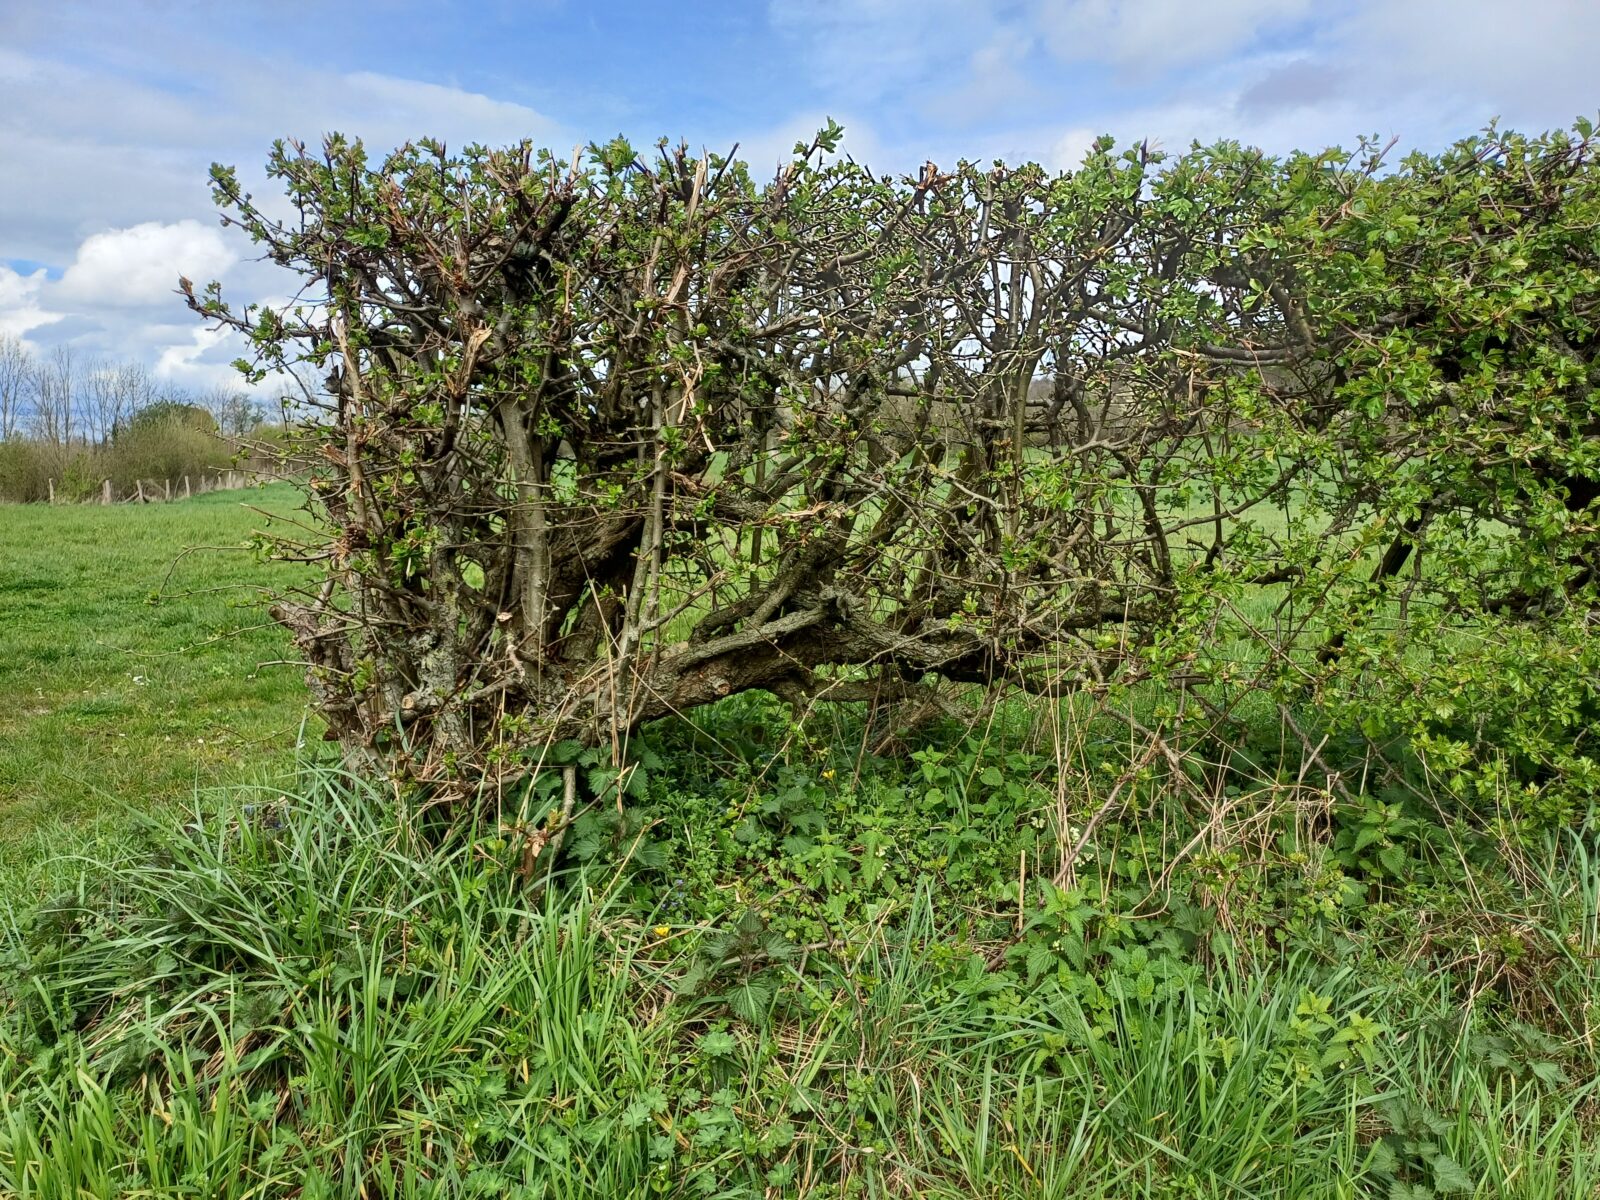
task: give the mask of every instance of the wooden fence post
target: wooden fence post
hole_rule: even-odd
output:
[[[107,478],[103,483],[102,494],[102,501],[103,505],[110,505],[112,502],[112,482]]]
[[[55,503],[55,491],[53,478],[47,479],[48,501],[51,505]]]
[[[192,494],[189,475],[185,475],[183,478],[184,490],[184,495],[186,499],[191,498]]]
[[[171,478],[163,479],[164,500],[170,502],[172,498]]]
[[[136,479],[136,493],[137,501],[142,504],[146,502],[141,479]]]

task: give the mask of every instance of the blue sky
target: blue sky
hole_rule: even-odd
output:
[[[4,0],[0,5],[0,329],[42,350],[66,342],[86,355],[141,360],[168,382],[196,388],[225,381],[238,347],[193,322],[170,292],[177,273],[220,279],[241,299],[279,296],[289,283],[216,224],[204,174],[211,160],[229,161],[251,176],[273,137],[341,130],[385,146],[421,134],[501,143],[527,136],[561,149],[621,132],[643,142],[662,134],[723,150],[736,141],[755,165],[767,166],[830,115],[846,124],[846,149],[881,169],[912,169],[926,159],[1032,159],[1063,170],[1102,132],[1182,148],[1192,139],[1236,138],[1276,152],[1397,134],[1406,146],[1435,147],[1498,116],[1515,127],[1543,129],[1600,111],[1600,0],[779,0],[688,2],[529,0],[197,3],[189,0]]]

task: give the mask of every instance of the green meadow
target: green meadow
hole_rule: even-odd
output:
[[[290,765],[307,707],[300,669],[288,663],[289,638],[266,617],[263,591],[295,582],[296,567],[263,562],[248,546],[253,532],[294,513],[294,490],[281,485],[248,491],[212,493],[179,503],[141,505],[0,505],[0,842],[11,847],[44,829],[105,819],[191,796],[197,790]]]

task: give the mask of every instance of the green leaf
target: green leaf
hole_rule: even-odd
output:
[[[1421,1122],[1430,1132],[1437,1136],[1442,1137],[1448,1135],[1452,1130],[1452,1125],[1450,1121],[1426,1106],[1418,1105],[1415,1111]]]
[[[636,1130],[650,1124],[652,1117],[656,1114],[665,1112],[668,1106],[667,1098],[661,1090],[652,1088],[642,1093],[625,1108],[621,1120],[624,1127],[631,1130]]]
[[[1476,1186],[1472,1178],[1455,1160],[1444,1154],[1437,1154],[1430,1161],[1434,1186],[1437,1190],[1445,1192],[1472,1192]]]
[[[647,800],[649,796],[648,783],[649,776],[647,771],[642,765],[635,765],[627,774],[625,789],[627,795],[636,800],[641,801]]]
[[[750,1024],[761,1024],[774,995],[773,985],[763,979],[749,978],[734,986],[724,997],[729,1008],[736,1016]]]
[[[1030,985],[1036,982],[1040,976],[1055,966],[1057,959],[1050,947],[1042,942],[1036,942],[1029,947],[1026,957],[1026,968],[1027,980]]]
[[[1406,855],[1404,849],[1397,845],[1388,845],[1380,849],[1378,853],[1378,859],[1389,875],[1398,879],[1405,875]]]
[[[586,749],[583,743],[572,739],[568,739],[556,743],[550,747],[545,757],[546,765],[564,765],[576,762]]]
[[[1387,1141],[1380,1140],[1373,1143],[1367,1158],[1366,1170],[1370,1173],[1391,1178],[1399,1169],[1399,1159]]]
[[[1568,1078],[1562,1067],[1556,1063],[1542,1060],[1532,1062],[1529,1066],[1531,1073],[1542,1082],[1553,1088],[1565,1084]]]

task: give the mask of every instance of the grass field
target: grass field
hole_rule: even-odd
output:
[[[213,493],[182,503],[142,506],[0,505],[0,853],[40,829],[116,815],[290,762],[306,705],[300,670],[281,664],[289,649],[286,634],[267,620],[260,590],[294,580],[296,567],[262,562],[245,546],[252,532],[267,525],[266,513],[289,513],[296,504],[292,488],[280,485],[254,491]]]

